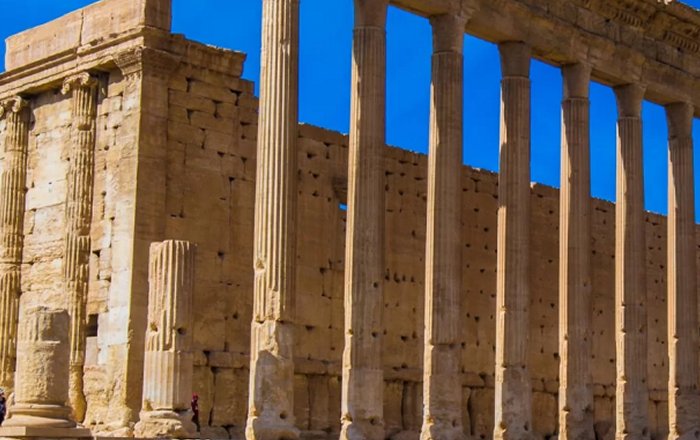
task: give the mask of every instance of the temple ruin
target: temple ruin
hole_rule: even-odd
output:
[[[700,437],[700,342],[694,184],[692,124],[700,112],[700,11],[673,0],[355,0],[350,133],[345,135],[298,122],[299,0],[263,0],[262,68],[259,100],[251,82],[241,78],[246,54],[201,44],[171,32],[171,0],[103,0],[7,40],[6,71],[0,75],[0,387],[13,394],[9,418],[0,430],[2,438],[156,437],[267,440],[292,439],[443,440],[466,439],[687,439]],[[386,16],[389,5],[429,18],[433,33],[429,156],[385,145]],[[502,63],[500,175],[462,166],[464,33],[498,44]],[[530,66],[534,58],[562,69],[561,190],[530,183],[531,105]],[[617,204],[590,197],[590,81],[613,87],[617,100]],[[666,107],[669,133],[668,218],[644,211],[641,107],[644,99]],[[199,394],[199,433],[191,420],[190,394]]]

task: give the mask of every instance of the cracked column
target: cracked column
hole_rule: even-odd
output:
[[[694,107],[686,103],[677,103],[666,106],[669,135],[668,228],[668,285],[669,397],[669,439],[700,438],[700,399],[698,387],[698,372],[700,368],[698,360],[698,308],[696,270],[696,242],[692,127]]]
[[[69,398],[75,419],[81,421],[85,418],[86,402],[83,387],[83,369],[85,360],[86,338],[86,310],[89,274],[90,236],[94,180],[94,160],[97,96],[97,80],[87,73],[82,73],[64,80],[63,94],[72,93],[72,122],[71,149],[66,198],[63,270],[63,280],[65,292],[68,298],[69,314],[71,318],[70,335],[71,354],[70,359]]]
[[[424,410],[421,440],[451,440],[464,438],[462,423],[462,404],[460,322],[460,296],[462,291],[461,262],[461,184],[463,132],[463,46],[466,15],[447,14],[431,18],[433,41],[429,168],[428,172],[426,262],[425,318],[423,385]]]
[[[648,410],[647,367],[647,344],[645,259],[645,238],[642,131],[641,111],[645,88],[636,84],[615,87],[618,109],[616,222],[615,276],[616,280],[615,299],[615,323],[617,356],[616,405],[616,439],[637,439],[649,438],[647,415]]]
[[[348,199],[345,271],[345,342],[342,367],[341,440],[384,440],[383,401],[382,332],[384,261],[384,212],[383,151],[385,147],[386,55],[386,20],[388,0],[355,0],[355,25],[353,43],[351,94],[351,114],[349,140]]]
[[[246,425],[246,439],[251,440],[297,439],[300,431],[295,427],[293,410],[294,376],[293,348],[294,344],[296,248],[296,207],[298,96],[299,12],[299,0],[263,0],[262,49],[257,163],[254,241],[254,268],[255,274],[253,316],[251,331],[251,357],[248,418]]]
[[[8,395],[14,388],[14,382],[17,342],[17,330],[21,287],[20,282],[24,235],[23,234],[24,224],[29,127],[29,114],[28,103],[22,98],[16,97],[0,104],[0,118],[6,119],[4,151],[5,156],[0,183],[0,385]]]
[[[497,308],[495,386],[495,416],[494,439],[522,440],[532,437],[531,408],[531,385],[527,365],[527,352],[529,329],[529,249],[530,199],[530,74],[531,48],[522,42],[506,42],[499,45],[502,69],[501,112],[501,130],[497,251]]]
[[[594,424],[593,392],[589,365],[591,361],[592,292],[591,281],[590,162],[590,106],[589,95],[591,68],[587,64],[578,63],[562,67],[563,85],[560,213],[559,290],[559,347],[560,359],[559,410],[560,438],[572,440],[595,439]]]
[[[168,240],[160,243],[153,243],[150,248],[148,315],[148,327],[146,331],[143,391],[143,403],[139,421],[135,427],[135,436],[142,438],[195,438],[197,429],[191,419],[190,401],[192,394],[193,366],[193,299],[195,276],[195,262],[196,246],[189,242]]]

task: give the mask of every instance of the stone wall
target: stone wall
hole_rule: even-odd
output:
[[[240,78],[244,56],[171,37],[158,43],[180,58],[171,68],[148,80],[163,87],[161,91],[143,90],[142,77],[126,75],[112,65],[100,72],[88,313],[91,317],[86,370],[87,424],[96,430],[135,421],[140,403],[142,355],[134,355],[142,346],[146,318],[146,258],[149,241],[168,239],[188,240],[198,245],[194,302],[195,391],[200,395],[200,418],[209,436],[241,438],[247,409],[249,347],[253,282],[252,255],[257,108],[253,84]],[[304,124],[299,131],[299,211],[295,412],[298,428],[308,432],[338,432],[340,424],[340,361],[343,348],[343,287],[347,137]],[[388,147],[385,154],[386,186],[386,252],[384,316],[385,420],[388,437],[404,432],[415,439],[421,425],[426,185],[427,157]],[[495,336],[497,175],[465,167],[463,173],[463,362],[464,428],[474,438],[490,438],[493,430],[493,372]],[[65,308],[67,300],[61,293],[62,242],[71,117],[70,100],[54,88],[32,98],[33,125],[30,137],[25,249],[22,279],[23,307],[40,304]],[[534,429],[543,439],[556,433],[558,370],[558,191],[535,184],[532,190],[532,220],[530,364],[534,394]],[[592,363],[597,429],[601,437],[614,423],[615,355],[614,332],[614,205],[593,199],[593,236],[594,346]],[[667,431],[667,346],[666,341],[665,218],[647,215],[649,384],[651,426],[656,439]],[[168,116],[160,127],[167,135],[148,138],[147,116],[160,111]],[[0,121],[0,144],[5,128]]]

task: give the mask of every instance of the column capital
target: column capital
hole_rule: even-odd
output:
[[[530,70],[532,49],[528,44],[520,41],[508,41],[499,43],[499,48],[501,59],[502,78],[515,77],[520,77],[529,78],[530,74]]]
[[[434,53],[449,52],[456,52],[461,54],[463,51],[465,26],[471,14],[455,13],[447,13],[430,17],[430,21],[433,33],[433,49]]]
[[[355,28],[362,27],[374,27],[384,29],[386,26],[386,20],[389,1],[387,0],[354,0],[355,10]]]
[[[614,91],[617,99],[618,111],[619,118],[637,118],[641,117],[642,104],[647,86],[637,83],[631,83],[614,87]]]
[[[591,78],[592,66],[586,63],[581,62],[562,66],[563,88],[564,86],[563,95],[564,99],[580,98],[587,99],[589,98],[590,83]]]
[[[677,102],[669,104],[665,107],[667,119],[669,139],[688,137],[692,136],[692,128],[694,113],[694,109],[693,105],[687,102]]]
[[[0,119],[11,112],[14,113],[18,113],[29,106],[29,101],[22,97],[18,96],[14,96],[4,101],[0,102]]]
[[[97,87],[98,83],[97,79],[88,72],[80,72],[80,73],[67,77],[64,81],[61,89],[61,93],[65,95],[70,93],[77,88],[90,89],[94,89]]]
[[[146,74],[167,79],[177,67],[182,57],[164,51],[142,47],[137,48],[126,50],[115,55],[114,60],[123,75],[127,77]]]

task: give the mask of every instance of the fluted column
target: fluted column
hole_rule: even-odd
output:
[[[461,249],[461,191],[463,108],[463,45],[466,16],[451,14],[432,17],[433,42],[430,135],[427,206],[425,318],[423,385],[424,410],[421,440],[450,440],[463,438],[462,422],[461,349],[460,341]]]
[[[0,103],[0,118],[6,118],[4,150],[5,157],[0,180],[0,386],[8,393],[14,389],[14,380],[16,357],[19,299],[21,291],[20,281],[24,234],[23,236],[26,187],[26,181],[29,129],[29,112],[27,101],[19,97]]]
[[[87,73],[82,73],[64,80],[63,94],[72,93],[72,122],[71,151],[68,175],[68,187],[66,201],[65,220],[63,272],[63,282],[68,301],[71,320],[70,333],[70,344],[71,348],[69,390],[70,403],[75,419],[81,421],[85,418],[86,402],[83,387],[83,370],[85,359],[86,337],[86,310],[89,274],[90,236],[94,179],[94,160],[97,96],[97,81]]]
[[[497,308],[495,386],[495,416],[494,439],[527,439],[532,436],[531,409],[531,385],[527,365],[527,352],[529,329],[529,256],[530,190],[530,74],[531,48],[522,42],[506,42],[499,45],[503,77],[501,87],[501,128],[497,254]]]
[[[692,104],[678,103],[666,107],[669,135],[668,212],[668,301],[669,397],[669,439],[700,438],[700,398],[698,387],[698,372],[700,368],[698,360],[698,308],[696,270],[696,237],[695,214],[692,123],[694,110]]]
[[[647,417],[648,405],[647,374],[647,344],[645,259],[645,237],[641,107],[645,89],[635,83],[615,88],[618,107],[617,176],[615,276],[616,280],[615,299],[615,322],[617,355],[616,426],[616,439],[636,439],[650,438]]]
[[[152,244],[150,249],[148,309],[148,326],[146,331],[143,394],[143,403],[139,422],[135,428],[135,436],[143,438],[193,438],[196,434],[196,427],[191,419],[190,400],[192,391],[193,369],[193,300],[195,276],[195,262],[196,246],[190,242],[169,240]]]
[[[248,440],[298,439],[299,433],[294,424],[294,364],[293,357],[295,308],[296,212],[298,81],[299,21],[299,0],[263,0],[262,49],[258,140],[254,242],[254,266],[255,276],[253,318],[251,332],[251,356],[249,406],[246,434]]]
[[[342,424],[340,438],[344,440],[380,440],[384,438],[383,403],[382,334],[384,259],[384,214],[383,151],[385,147],[386,53],[386,19],[388,0],[355,0],[355,24],[353,46],[351,92],[351,115],[349,141],[348,200],[345,273],[345,341],[342,370],[341,417]]]
[[[563,83],[561,176],[560,209],[559,323],[560,369],[559,406],[560,438],[573,440],[594,439],[593,396],[590,371],[592,310],[591,270],[590,177],[590,126],[589,93],[591,69],[588,65],[578,63],[562,67]]]

